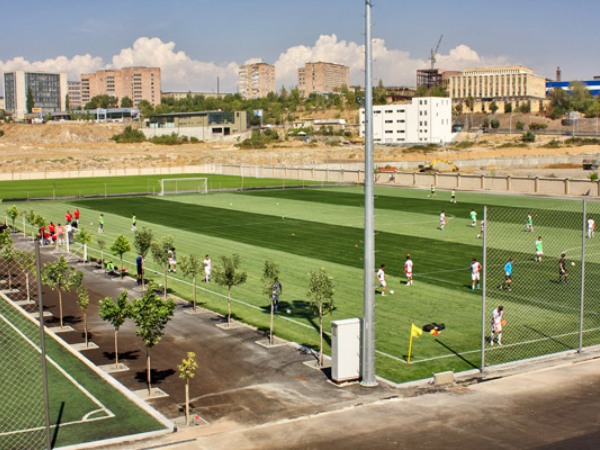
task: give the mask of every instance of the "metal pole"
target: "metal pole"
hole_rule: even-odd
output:
[[[481,360],[480,369],[482,372],[485,368],[485,351],[486,329],[486,291],[487,285],[486,281],[487,277],[487,227],[488,223],[487,216],[487,206],[484,206],[483,218],[484,224],[482,236],[483,241],[482,258],[483,273],[482,282],[482,300],[481,345]]]
[[[582,232],[581,259],[581,271],[580,304],[580,313],[579,336],[579,345],[578,352],[581,353],[583,346],[583,338],[584,316],[585,290],[585,250],[586,228],[587,204],[587,200],[583,198]]]
[[[39,321],[40,331],[41,366],[43,383],[44,395],[45,430],[46,446],[47,449],[52,449],[51,442],[49,403],[49,395],[47,375],[46,353],[44,325],[43,308],[43,298],[41,274],[41,262],[40,245],[39,240],[35,239],[35,247],[38,294]]]
[[[365,0],[365,122],[365,201],[364,260],[364,312],[362,324],[362,344],[361,385],[365,387],[373,387],[377,385],[375,370],[375,330],[374,279],[373,271],[375,266],[374,257],[375,248],[374,241],[374,190],[373,131],[372,67],[371,28],[371,14],[372,0]]]

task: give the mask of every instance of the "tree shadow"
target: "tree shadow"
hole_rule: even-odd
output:
[[[119,353],[119,361],[126,360],[138,360],[139,358],[139,350],[132,350],[134,351],[120,352]],[[108,360],[112,362],[116,361],[115,360],[115,352],[105,352],[107,351],[103,352],[103,356]]]
[[[161,370],[151,369],[150,374],[151,384],[159,384],[163,381],[172,376],[177,372],[172,369]],[[147,370],[136,372],[135,377],[136,380],[145,384],[147,381]]]

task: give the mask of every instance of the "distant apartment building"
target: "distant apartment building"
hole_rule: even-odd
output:
[[[231,93],[216,92],[212,91],[210,92],[202,91],[161,91],[161,97],[164,98],[179,100],[185,99],[189,96],[193,97],[197,96],[201,96],[205,98],[221,98],[227,95],[230,95]]]
[[[532,70],[522,66],[501,66],[495,67],[467,69],[456,75],[448,77],[448,92],[454,104],[464,103],[473,98],[473,111],[480,112],[487,112],[493,101],[502,111],[505,104],[510,103],[515,109],[525,103],[528,104],[532,112],[538,112],[543,106],[543,102],[546,96],[546,81],[544,77],[534,74]]]
[[[546,94],[549,94],[552,90],[557,89],[561,89],[567,92],[571,93],[572,85],[573,81],[553,81],[551,82],[546,82]],[[600,95],[600,78],[593,77],[595,78],[591,80],[586,80],[578,81],[585,87],[586,87],[592,96],[596,97]]]
[[[452,110],[451,99],[444,97],[420,97],[412,99],[412,103],[398,104],[393,104],[373,106],[373,142],[379,144],[443,144],[451,142],[454,138],[452,131]],[[365,109],[361,108],[359,112],[360,118],[360,126],[359,130],[361,138],[365,136]]]
[[[27,98],[28,92],[30,89],[33,99],[33,108],[32,113],[44,115],[65,109],[67,91],[67,78],[65,73],[56,73],[34,72],[16,71],[14,72],[5,72],[4,77],[5,111],[12,113],[15,119],[22,120],[29,111],[27,111]]]
[[[306,97],[312,93],[326,93],[340,90],[344,86],[349,86],[349,67],[344,65],[322,62],[316,62],[314,63],[306,63],[304,67],[298,69],[298,88],[302,95]]]
[[[82,85],[80,81],[68,81],[68,89],[69,109],[79,109],[83,107],[81,96],[81,85]]]
[[[267,96],[271,92],[276,92],[275,81],[275,66],[264,63],[254,63],[240,66],[238,74],[239,90],[240,95],[245,99],[254,99]]]
[[[91,74],[81,74],[81,101],[84,106],[95,96],[104,95],[114,96],[119,100],[119,104],[124,97],[129,97],[136,108],[141,100],[145,100],[154,106],[160,104],[161,96],[161,75],[160,68],[156,67],[129,67],[131,68],[100,70]]]

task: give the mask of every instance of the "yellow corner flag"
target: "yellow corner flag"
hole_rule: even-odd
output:
[[[412,349],[412,345],[413,337],[417,337],[417,338],[421,336],[423,332],[422,328],[419,327],[413,324],[411,324],[411,330],[409,343],[408,356],[407,363],[410,364],[410,360]]]
[[[411,338],[412,336],[416,337],[420,337],[422,335],[423,331],[421,328],[416,326],[417,325],[412,324],[411,327]]]

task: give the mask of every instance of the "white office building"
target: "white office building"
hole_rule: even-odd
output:
[[[414,97],[411,104],[401,104],[379,105],[373,107],[373,139],[375,144],[445,144],[453,141],[455,135],[452,131],[452,107],[450,98],[440,97]],[[360,108],[360,136],[365,137],[365,109]]]
[[[60,73],[30,72],[21,71],[5,72],[4,77],[5,109],[13,114],[15,119],[20,120],[24,119],[27,112],[27,92],[31,91],[33,103],[31,112],[42,116],[57,111],[64,111],[66,104],[66,98],[68,91],[66,73]]]

